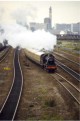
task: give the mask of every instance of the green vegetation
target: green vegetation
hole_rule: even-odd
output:
[[[50,99],[46,101],[45,100],[45,105],[49,107],[53,107],[57,105],[56,104],[55,100],[51,99]]]
[[[70,49],[79,51],[80,49],[80,42],[74,41],[58,41],[57,44],[59,47],[69,48]]]
[[[63,120],[64,121],[63,117],[59,115],[55,114],[57,115],[51,114],[53,115],[45,114],[44,115],[38,118],[38,119],[39,120],[35,119],[35,116],[32,116],[27,119],[27,121],[34,121],[32,120],[36,121],[40,121],[38,120],[43,121],[51,121],[60,120],[58,121],[62,120],[61,121]]]
[[[65,40],[59,40],[58,39],[57,44],[55,48],[56,51],[63,50],[61,51],[68,52],[79,57],[80,49],[80,42],[79,41]]]
[[[62,120],[60,121],[64,120],[62,116],[58,115],[53,113],[52,115],[46,114],[42,117],[43,121],[46,120],[46,121],[49,120],[53,121],[54,120]],[[41,119],[41,121],[42,121],[42,120]]]

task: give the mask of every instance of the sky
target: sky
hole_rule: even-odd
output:
[[[30,0],[28,1],[0,1],[0,23],[4,23],[3,24],[7,23],[11,24],[15,23],[15,22],[20,20],[24,22],[27,22],[29,25],[29,22],[34,22],[43,23],[45,17],[49,17],[49,8],[51,5],[52,9],[52,23],[54,27],[54,24],[59,23],[76,23],[80,22],[80,1],[54,1],[48,0],[50,1],[43,0],[45,1],[41,0],[42,1],[37,0],[33,1],[35,0]]]

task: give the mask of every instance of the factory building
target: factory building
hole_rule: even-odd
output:
[[[44,18],[45,30],[50,30],[51,28],[51,19],[49,18]]]
[[[30,29],[33,31],[40,29],[41,29],[41,30],[45,28],[45,27],[44,23],[39,23],[31,22],[30,25]]]
[[[78,34],[80,35],[80,21],[79,23],[75,23],[71,24],[71,29],[73,33]]]
[[[49,15],[51,28],[52,28],[52,9],[50,5],[49,11]]]
[[[45,18],[44,17],[44,22],[45,28],[43,28],[47,31],[52,29],[52,8],[50,6],[49,11],[49,17]]]
[[[61,31],[71,31],[71,24],[56,24],[56,30]]]
[[[31,22],[30,24],[30,28],[33,32],[34,31],[38,29],[44,29],[46,31],[52,32],[51,33],[56,35],[62,33],[60,32],[64,32],[66,34],[71,34],[69,35],[74,34],[79,34],[80,36],[80,22],[78,23],[72,23],[68,24],[64,23],[60,24],[56,23],[55,27],[53,29],[52,24],[52,8],[50,5],[49,10],[48,17],[46,17],[44,18],[44,22],[42,23]]]
[[[49,11],[49,17],[44,18],[44,23],[40,23],[32,22],[30,24],[30,28],[33,32],[34,31],[38,29],[43,29],[47,31],[50,31],[52,28],[52,8],[50,6]]]

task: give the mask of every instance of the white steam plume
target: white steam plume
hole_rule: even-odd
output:
[[[19,45],[23,48],[28,48],[26,49],[30,48],[29,49],[33,48],[39,50],[43,49],[44,48],[46,50],[51,50],[55,47],[53,46],[56,45],[56,36],[55,36],[48,32],[46,32],[43,30],[38,30],[33,32],[29,30],[26,29],[26,27],[21,26],[17,24],[13,25],[5,25],[1,27],[5,30],[3,31],[5,31],[3,35],[1,35],[4,41],[4,39],[7,39],[8,41],[8,43],[14,47],[18,46]]]
[[[2,8],[0,8],[0,24],[2,19],[4,13],[4,9]]]
[[[34,20],[36,17],[37,13],[37,9],[34,7],[30,5],[28,6],[30,7],[24,8],[20,9],[22,8],[17,8],[13,13],[12,11],[11,16],[15,19],[17,23],[24,25],[26,25],[28,23],[29,19],[30,19]]]

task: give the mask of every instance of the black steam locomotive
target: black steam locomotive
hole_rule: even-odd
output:
[[[51,54],[42,54],[40,58],[40,65],[45,69],[48,71],[51,71],[49,70],[53,71],[57,69],[57,66],[56,65],[54,56]]]

